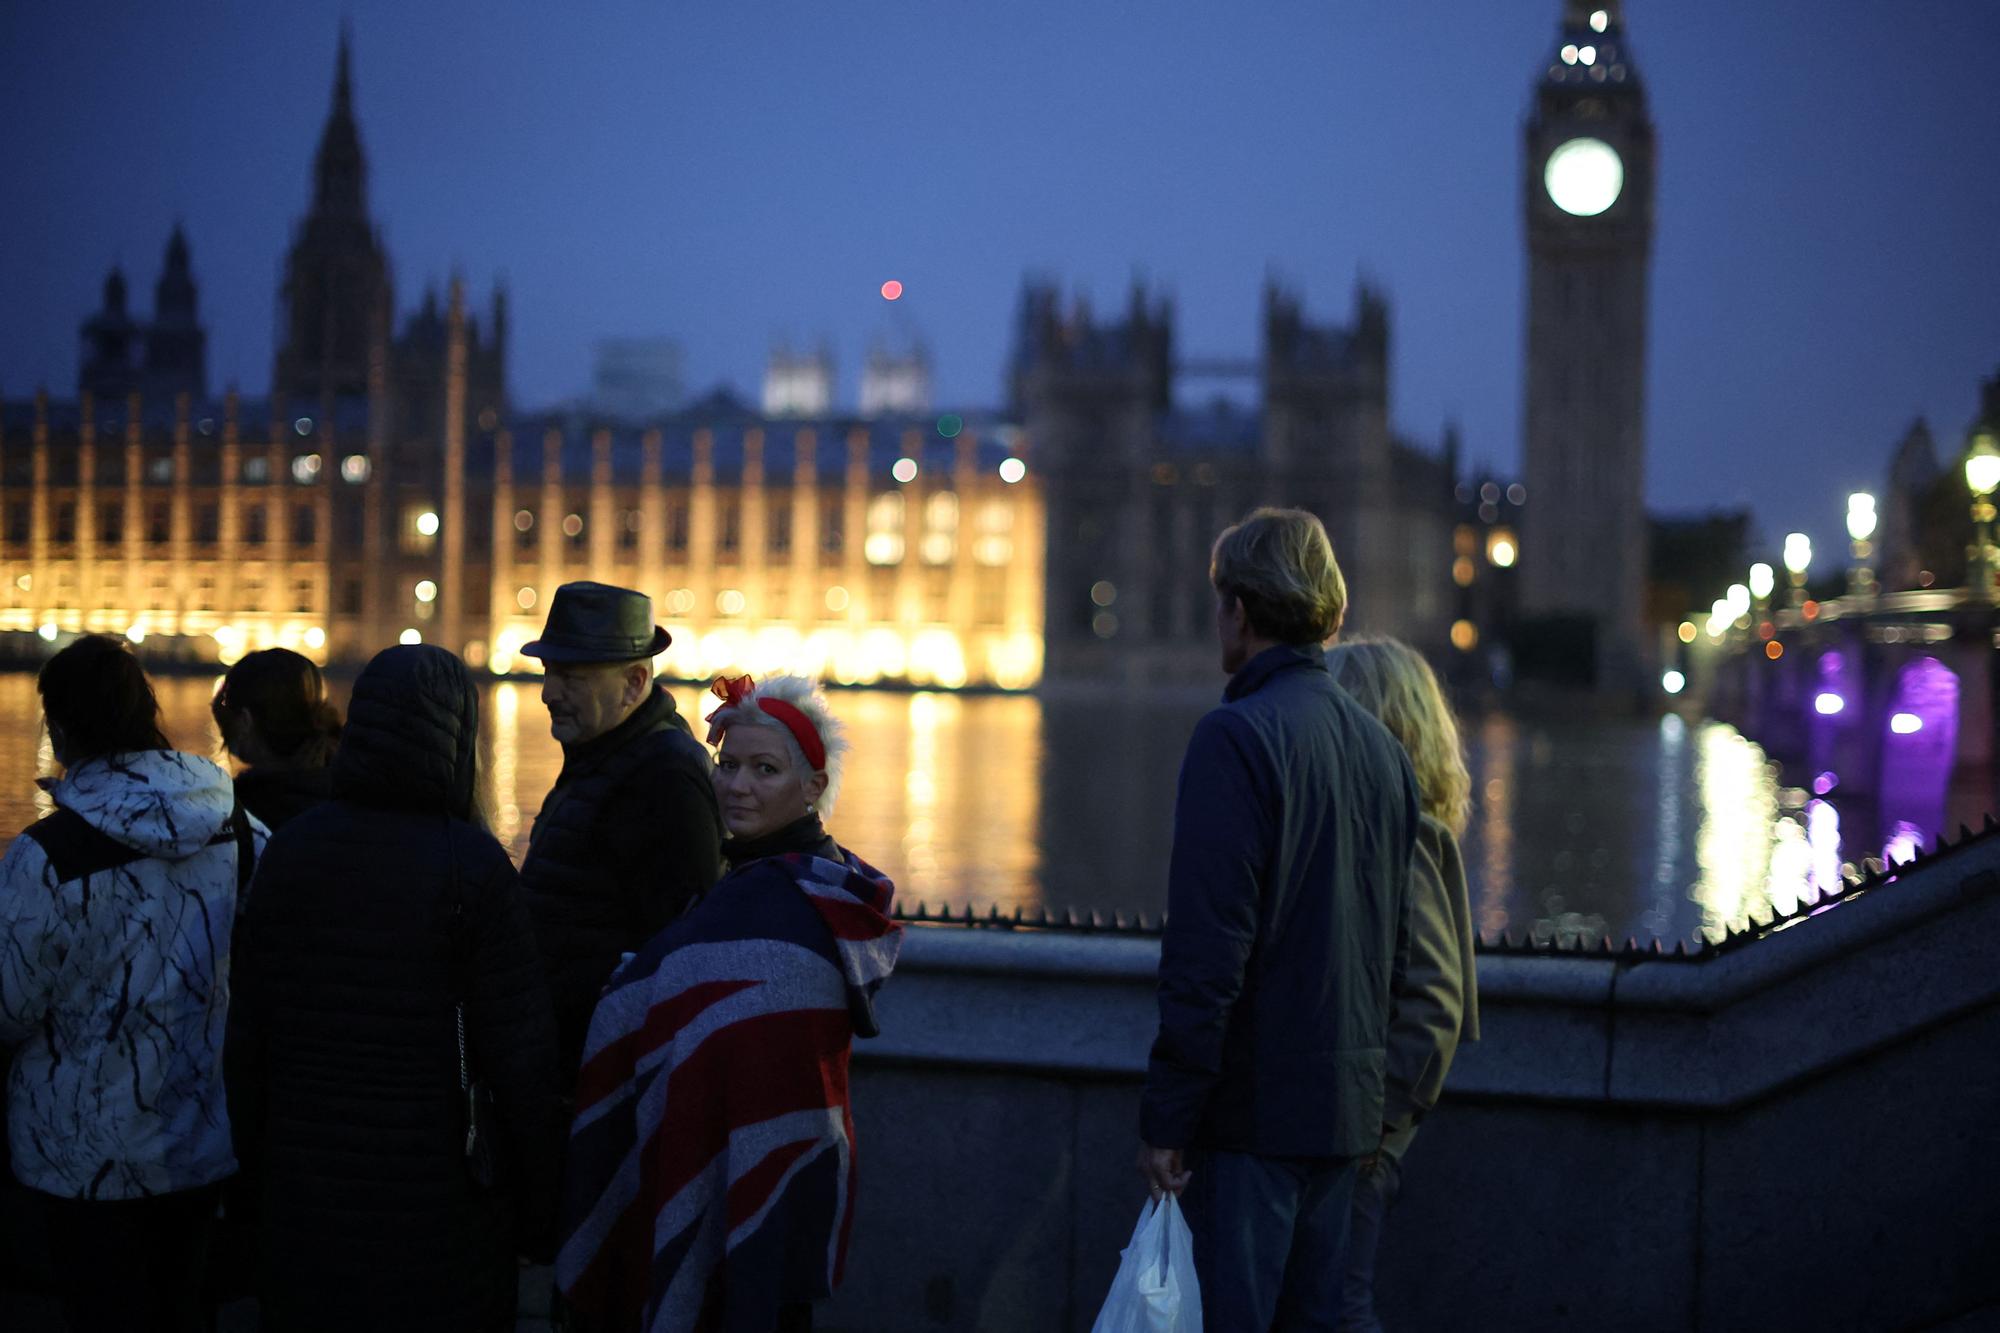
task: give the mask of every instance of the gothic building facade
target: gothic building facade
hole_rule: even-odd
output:
[[[1347,631],[1396,634],[1428,649],[1443,650],[1451,621],[1452,465],[1393,436],[1389,408],[1389,314],[1385,300],[1363,287],[1348,326],[1313,325],[1294,296],[1273,286],[1265,291],[1262,358],[1236,371],[1254,376],[1262,393],[1255,409],[1220,401],[1193,409],[1176,404],[1172,305],[1137,288],[1122,316],[1100,321],[1080,300],[1065,311],[1054,288],[1031,284],[1023,294],[1011,389],[1047,495],[1046,663],[1050,677],[1139,684],[1212,682],[1218,669],[1206,553],[1220,529],[1262,504],[1307,508],[1325,521],[1350,588]]]
[[[1041,676],[1041,484],[1022,460],[1019,431],[988,414],[928,414],[927,367],[877,358],[870,413],[841,414],[826,394],[791,393],[766,414],[721,394],[650,421],[512,411],[506,396],[507,296],[497,290],[483,322],[455,279],[442,297],[432,289],[397,330],[393,266],[369,209],[349,50],[342,40],[330,108],[313,164],[311,199],[284,261],[270,395],[209,398],[189,243],[175,228],[148,324],[131,315],[123,274],[108,276],[102,309],[85,322],[77,398],[0,402],[0,647],[31,651],[76,632],[124,633],[158,655],[213,661],[272,644],[351,664],[398,640],[442,642],[476,664],[511,670],[561,581],[592,577],[647,589],[676,634],[664,668],[694,678],[727,668],[803,666],[842,680],[1027,687]]]

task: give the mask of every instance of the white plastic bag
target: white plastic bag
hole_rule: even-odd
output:
[[[1201,1333],[1202,1325],[1199,1285],[1193,1262],[1191,1233],[1173,1195],[1145,1205],[1091,1333]]]

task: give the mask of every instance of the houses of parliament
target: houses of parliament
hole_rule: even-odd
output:
[[[391,262],[371,215],[347,46],[343,40],[305,212],[284,262],[268,396],[209,395],[192,244],[177,226],[168,240],[149,319],[137,317],[124,275],[114,270],[82,330],[77,395],[0,401],[0,645],[19,658],[81,631],[127,635],[150,657],[215,663],[270,645],[349,665],[394,642],[438,642],[492,672],[515,671],[559,583],[585,577],[647,590],[674,639],[658,667],[687,680],[729,669],[805,668],[842,682],[1016,688],[1069,679],[1131,684],[1214,681],[1216,664],[1205,555],[1216,531],[1261,502],[1309,507],[1326,519],[1355,595],[1349,624],[1444,648],[1465,582],[1454,588],[1456,462],[1395,437],[1389,424],[1389,307],[1364,288],[1348,325],[1313,324],[1290,292],[1266,290],[1262,357],[1220,370],[1256,381],[1262,405],[1187,407],[1176,398],[1172,305],[1143,289],[1107,318],[1043,283],[1024,288],[1003,404],[988,411],[936,412],[922,358],[870,357],[858,411],[838,411],[825,359],[773,358],[758,405],[721,390],[653,418],[515,410],[507,395],[505,290],[475,309],[457,280],[398,321]]]

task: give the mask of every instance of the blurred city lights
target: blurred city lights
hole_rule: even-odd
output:
[[[310,626],[304,632],[302,638],[303,643],[310,649],[317,650],[323,648],[326,642],[326,631],[320,626]]]
[[[1923,727],[1922,719],[1916,714],[1908,712],[1898,712],[1891,716],[1889,725],[1892,732],[1899,735],[1910,735],[1921,731]]]
[[[1991,494],[2000,484],[2000,446],[1992,433],[1982,431],[1975,435],[1963,465],[1964,474],[1969,488],[1976,496],[1983,498]]]
[[[1841,695],[1829,691],[1818,694],[1814,702],[1815,711],[1826,716],[1836,715],[1844,711],[1845,701]]]
[[[954,438],[960,434],[963,428],[963,420],[958,414],[946,413],[939,418],[936,427],[939,435],[945,438]]]
[[[46,621],[38,626],[37,633],[45,641],[54,641],[58,635],[58,627],[53,621]]]
[[[1783,657],[1785,649],[1782,643],[1774,639],[1765,643],[1764,652],[1768,660],[1776,661]]]
[[[1851,539],[1856,542],[1863,542],[1869,539],[1877,528],[1876,500],[1873,494],[1860,492],[1849,495],[1846,525]]]
[[[881,296],[888,301],[896,301],[903,295],[904,286],[900,281],[892,279],[884,282],[880,289]]]
[[[440,522],[438,514],[433,511],[424,511],[415,518],[415,526],[418,533],[424,536],[434,536],[439,532]]]
[[[1794,575],[1803,575],[1809,567],[1812,555],[1811,541],[1805,533],[1791,532],[1784,539],[1782,560],[1787,570]]]
[[[413,627],[403,629],[399,637],[399,643],[405,645],[416,645],[422,642],[421,632]]]
[[[918,463],[911,457],[902,457],[897,460],[891,470],[891,474],[897,482],[906,484],[914,480],[918,473]]]
[[[1501,568],[1509,568],[1515,563],[1518,552],[1516,544],[1510,535],[1496,535],[1489,545],[1488,556],[1492,564]]]
[[[1459,651],[1469,652],[1477,645],[1479,637],[1477,627],[1469,620],[1461,619],[1454,622],[1450,630],[1450,641]]]
[[[1775,574],[1772,566],[1762,561],[1751,565],[1749,572],[1749,588],[1754,598],[1765,599],[1771,595],[1775,587]]]
[[[1608,24],[1608,12],[1600,9],[1592,12],[1589,18],[1589,25],[1594,32],[1602,33],[1606,31]]]
[[[435,601],[438,592],[437,585],[432,580],[421,580],[415,585],[414,592],[417,601],[427,604]]]
[[[1001,462],[998,470],[1000,478],[1004,483],[1011,484],[1017,483],[1025,477],[1026,467],[1023,461],[1018,458],[1009,457]]]
[[[1679,695],[1685,687],[1686,679],[1683,673],[1678,670],[1669,669],[1662,674],[1661,681],[1663,690],[1670,695]]]
[[[530,609],[535,605],[537,598],[536,590],[530,586],[523,586],[517,589],[516,598],[517,605],[524,610]]]
[[[1683,621],[1678,625],[1677,636],[1682,643],[1692,643],[1697,636],[1698,631],[1696,625],[1691,621]]]

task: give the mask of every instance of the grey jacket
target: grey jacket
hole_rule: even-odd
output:
[[[1385,1150],[1400,1159],[1424,1113],[1436,1104],[1459,1043],[1479,1038],[1478,1000],[1472,924],[1464,866],[1456,838],[1445,824],[1428,814],[1421,815],[1406,904],[1411,952],[1403,981],[1394,998],[1389,1029],[1384,1112]]]

